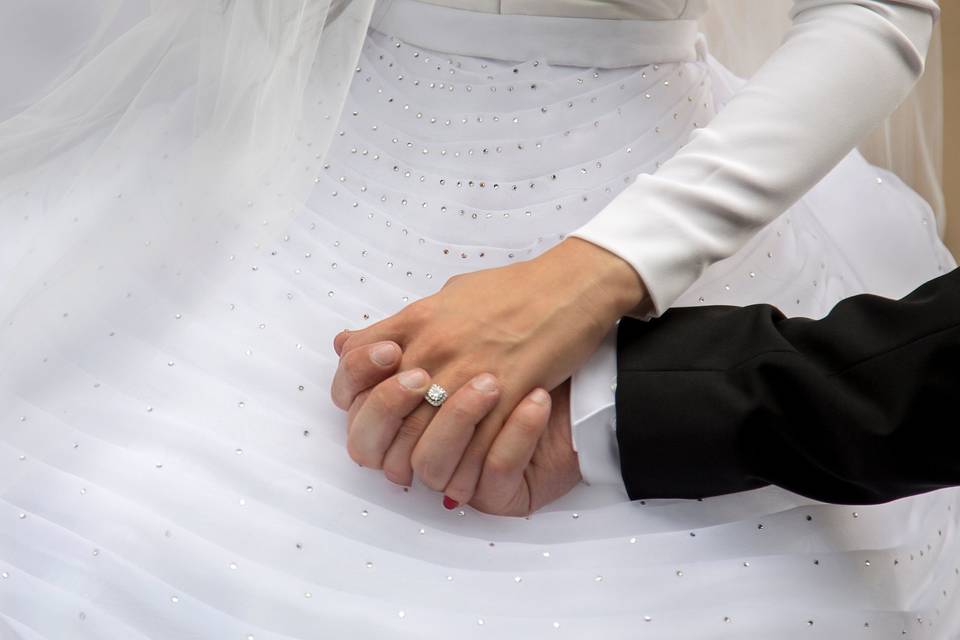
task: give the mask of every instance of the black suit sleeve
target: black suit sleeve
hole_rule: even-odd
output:
[[[927,283],[899,302],[865,294],[843,301],[823,320],[787,319],[771,306],[677,308],[650,322],[622,319],[618,334],[617,434],[623,478],[630,498],[700,498],[774,484],[820,501],[850,504],[879,503],[960,483],[960,269]]]

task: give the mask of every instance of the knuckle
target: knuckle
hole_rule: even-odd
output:
[[[355,332],[351,332],[350,336],[346,338],[341,348],[341,352],[345,358],[351,354],[354,349],[362,343],[361,338],[363,331],[357,331]]]
[[[446,484],[446,479],[437,465],[426,458],[417,461],[413,463],[413,470],[423,483],[427,487],[435,491],[442,491]]]
[[[431,334],[432,341],[430,347],[431,352],[436,354],[436,356],[445,360],[452,360],[457,353],[457,349],[456,345],[461,342],[448,331],[441,330]]]
[[[515,421],[513,428],[514,430],[526,436],[536,436],[540,430],[540,422],[533,416],[525,416]]]
[[[340,410],[345,411],[349,409],[349,403],[347,403],[341,390],[335,385],[333,385],[330,390],[330,397],[333,404]]]
[[[442,330],[422,334],[417,338],[418,346],[418,352],[428,356],[431,360],[438,361],[448,360],[454,352],[451,338]]]
[[[494,505],[492,504],[487,496],[477,493],[469,503],[471,507],[480,512],[492,515],[500,515]]]
[[[381,420],[385,420],[401,418],[399,406],[403,406],[403,399],[408,390],[399,384],[385,384],[381,383],[374,387],[367,399],[376,414]]]
[[[401,313],[404,320],[417,325],[428,320],[432,316],[434,304],[431,298],[429,297],[417,301],[407,306]]]
[[[352,399],[355,394],[352,384],[348,378],[349,374],[341,364],[334,376],[330,390],[330,397],[336,407],[342,410],[347,410],[352,402]]]
[[[352,438],[348,438],[347,445],[348,454],[353,461],[362,466],[368,468],[377,469],[381,468],[382,460],[382,456],[370,451],[368,448],[361,446]]]
[[[489,476],[490,479],[495,481],[508,475],[514,470],[512,462],[508,459],[495,453],[491,453],[486,460],[484,467],[484,476]]]
[[[396,440],[406,443],[415,443],[426,428],[426,420],[416,415],[410,415],[401,424],[396,435]]]
[[[361,392],[379,381],[374,376],[377,372],[373,369],[373,365],[366,356],[366,349],[359,349],[345,356],[338,367],[339,375],[339,380],[335,388],[341,397],[341,401],[347,401]]]
[[[390,467],[385,465],[383,469],[384,474],[387,480],[395,484],[405,486],[409,484],[409,481],[404,471],[398,470],[391,465]]]
[[[522,517],[530,514],[516,512],[510,504],[502,499],[486,498],[487,499],[475,500],[470,504],[477,510],[490,515],[516,517]]]
[[[357,396],[347,410],[347,428],[346,432],[348,436],[356,430],[358,423],[357,417],[365,403],[365,399],[370,394],[364,393]]]
[[[420,431],[407,423],[403,423],[396,434],[396,441],[406,444],[410,444],[414,443],[419,439]]]
[[[425,441],[421,441],[414,449],[410,456],[410,462],[414,472],[422,477],[422,473],[426,470],[426,464],[429,453],[424,445],[426,444]]]
[[[472,403],[465,399],[461,399],[457,402],[448,408],[448,418],[458,426],[465,425],[475,425],[479,417],[479,411],[474,407]]]
[[[480,464],[486,457],[490,448],[486,442],[482,442],[474,438],[468,445],[464,454],[462,465],[466,471],[475,472],[479,470]]]
[[[496,514],[497,515],[520,518],[526,518],[533,514],[533,509],[529,503],[518,503],[515,501],[511,501],[502,506],[500,513]]]
[[[470,503],[477,491],[477,479],[471,474],[464,474],[462,468],[458,468],[454,475],[450,480],[444,490],[445,494],[462,504]]]
[[[361,355],[359,351],[353,351],[346,355],[341,362],[339,367],[344,386],[348,392],[355,393],[360,390],[360,369],[359,356]]]
[[[522,517],[528,516],[531,512],[528,504],[518,498],[517,486],[508,486],[501,482],[491,482],[484,480],[478,490],[474,502],[479,504],[470,503],[477,508],[486,513],[503,516]]]
[[[549,410],[541,406],[529,403],[515,413],[510,420],[510,428],[526,435],[538,433],[546,423],[550,414]]]
[[[418,433],[422,433],[427,427],[431,419],[432,415],[425,412],[414,412],[406,417],[404,423],[409,429]]]
[[[350,406],[350,410],[352,413],[350,420],[352,422],[355,417],[355,410],[357,410],[364,405],[366,401],[372,393],[372,390],[367,389],[356,395],[354,399]]]
[[[410,466],[405,460],[398,457],[389,457],[384,462],[382,466],[384,474],[388,480],[396,484],[403,485],[409,484],[410,480]]]

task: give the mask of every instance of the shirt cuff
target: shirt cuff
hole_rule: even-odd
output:
[[[584,482],[589,485],[600,484],[622,485],[616,427],[615,397],[617,373],[616,328],[604,340],[588,361],[572,376],[570,398],[572,448],[578,453],[580,469]]]

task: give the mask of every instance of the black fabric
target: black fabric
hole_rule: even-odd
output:
[[[772,306],[676,308],[649,323],[625,317],[618,331],[617,435],[624,483],[631,498],[701,498],[774,484],[820,501],[849,504],[879,503],[960,483],[960,269],[927,283],[899,302],[865,294],[840,302],[824,320],[787,319]]]

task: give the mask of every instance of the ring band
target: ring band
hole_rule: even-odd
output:
[[[431,405],[435,407],[440,407],[445,402],[448,397],[448,392],[441,386],[437,384],[432,384],[425,395],[425,400]]]

